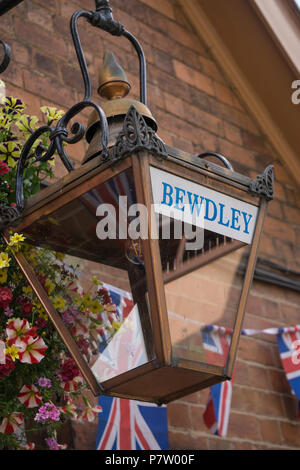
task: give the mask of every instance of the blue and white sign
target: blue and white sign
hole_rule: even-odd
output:
[[[256,223],[258,208],[253,205],[180,177],[153,167],[150,170],[155,212],[200,227],[246,243],[251,244]]]

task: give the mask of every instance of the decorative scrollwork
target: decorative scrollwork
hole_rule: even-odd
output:
[[[2,44],[4,51],[4,56],[1,63],[0,64],[0,73],[3,73],[7,68],[10,62],[11,58],[11,50],[8,44],[1,40],[0,39],[0,44]]]
[[[136,109],[132,104],[127,113],[123,125],[123,129],[117,138],[113,154],[113,158],[118,159],[123,158],[135,152],[146,150],[161,158],[167,158],[168,154],[164,143],[147,124],[144,118]]]
[[[273,165],[270,165],[265,169],[263,174],[257,176],[256,180],[251,180],[249,187],[250,191],[263,197],[269,200],[273,199],[274,195],[274,169]]]
[[[81,124],[77,122],[71,126],[71,131],[73,135],[69,137],[67,127],[71,119],[87,107],[93,107],[97,112],[99,116],[102,128],[102,145],[103,149],[102,154],[104,160],[108,155],[108,126],[106,117],[102,109],[95,103],[88,101],[83,101],[76,104],[66,112],[57,124],[56,128],[47,125],[39,127],[29,138],[23,148],[18,162],[16,182],[16,201],[18,210],[22,211],[24,207],[23,176],[25,167],[32,148],[34,144],[42,135],[48,133],[50,142],[48,149],[41,145],[37,146],[34,152],[34,156],[37,161],[45,162],[52,158],[55,152],[58,153],[62,162],[68,171],[72,171],[74,168],[65,151],[63,143],[65,142],[71,144],[77,143],[85,134],[85,127]]]

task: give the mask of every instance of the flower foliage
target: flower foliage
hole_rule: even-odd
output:
[[[75,419],[93,421],[101,409],[90,404],[86,396],[86,386],[79,370],[71,357],[43,307],[23,275],[13,255],[21,250],[35,271],[38,278],[87,360],[91,357],[95,350],[99,338],[105,327],[111,334],[119,328],[114,313],[115,307],[112,303],[109,295],[98,281],[92,280],[93,292],[83,292],[76,269],[65,264],[63,255],[29,245],[21,233],[11,233],[8,244],[0,239],[0,348],[4,349],[4,358],[0,355],[0,449],[33,449],[37,447],[34,442],[28,442],[28,437],[33,430],[47,432],[43,448],[59,450],[67,446],[57,443],[57,433],[61,425],[68,419]],[[0,107],[0,203],[15,204],[15,187],[16,165],[25,141],[38,125],[38,118],[24,113],[25,106],[21,100],[7,96]],[[43,178],[52,176],[52,162],[36,164],[33,155],[29,158],[24,175],[24,185],[27,198],[39,189]],[[41,108],[49,124],[62,116],[62,112],[50,107]]]

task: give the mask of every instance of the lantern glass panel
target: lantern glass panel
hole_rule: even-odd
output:
[[[97,318],[100,322],[87,353],[83,348],[88,336],[84,330],[89,327],[89,320],[79,314],[70,327],[71,332],[98,381],[103,382],[149,362],[155,357],[152,339],[152,325],[149,313],[145,271],[143,260],[143,250],[141,240],[134,240],[127,235],[131,220],[128,216],[127,208],[136,203],[136,194],[131,168],[127,170],[87,191],[80,189],[77,197],[53,210],[22,229],[28,241],[37,246],[48,248],[65,254],[66,270],[75,265],[79,276],[77,283],[83,299],[85,294],[93,293],[93,297],[101,301],[101,294],[97,296],[97,288],[91,279],[95,276],[110,291],[112,306],[106,305],[105,309],[97,312],[97,304],[85,303],[90,312],[90,322]]]
[[[203,247],[200,251],[182,250],[182,245],[186,245],[186,239],[179,240],[176,252],[170,250],[171,243],[161,240],[160,246],[163,262],[163,270],[165,282],[165,291],[173,355],[178,358],[225,367],[230,345],[232,328],[233,329],[242,287],[245,258],[247,248],[241,247],[233,251],[234,241],[205,230]],[[208,263],[204,262],[207,256],[215,258]]]

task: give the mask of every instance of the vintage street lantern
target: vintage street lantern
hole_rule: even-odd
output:
[[[88,361],[83,355],[22,253],[15,253],[17,261],[68,348],[93,393],[142,400],[162,404],[230,378],[232,374],[248,296],[252,280],[268,202],[273,196],[273,167],[269,167],[254,180],[235,172],[226,158],[218,154],[192,155],[164,144],[156,135],[157,126],[146,104],[145,62],[139,43],[120,24],[114,21],[107,1],[98,1],[96,12],[75,12],[71,22],[72,33],[86,88],[84,100],[69,110],[54,130],[45,126],[32,135],[24,148],[19,163],[17,185],[17,209],[1,208],[2,224],[6,231],[11,227],[24,234],[30,243],[66,253],[71,262],[75,258],[81,272],[93,274],[126,294],[123,318],[119,330],[104,341],[100,334],[94,356]],[[129,39],[136,49],[140,60],[141,102],[126,98],[130,86],[123,71],[110,53],[106,55],[100,75],[99,93],[106,101],[101,108],[90,101],[89,79],[76,28],[76,21],[85,16],[93,25]],[[29,149],[44,131],[51,131],[49,150],[37,147],[37,159],[47,160],[57,150],[70,174],[30,198],[23,204],[22,175]],[[79,111],[87,106],[94,107],[85,136],[90,145],[80,167],[74,170],[66,155],[62,142],[74,143],[83,135],[82,126],[75,124],[72,129],[74,136],[69,138],[65,126]],[[217,329],[224,332],[223,355],[217,354],[219,344],[207,341],[208,333]],[[221,165],[208,160],[212,156],[221,160]]]

